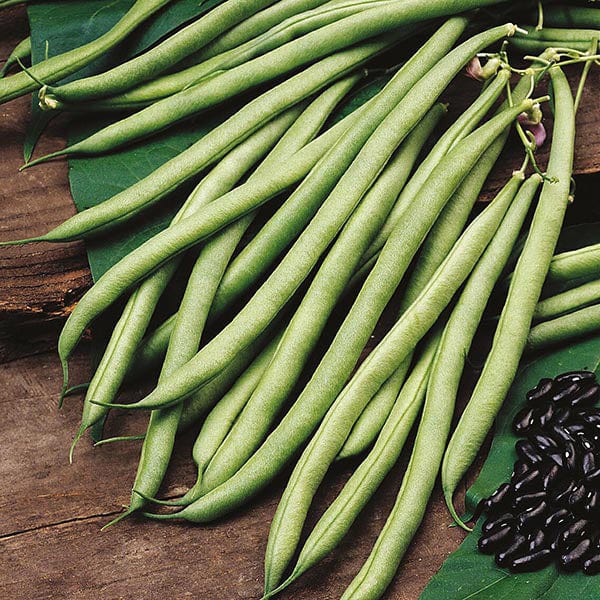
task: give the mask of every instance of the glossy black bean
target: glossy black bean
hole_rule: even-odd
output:
[[[595,453],[591,451],[588,451],[583,454],[581,461],[581,465],[583,474],[587,475],[596,470],[596,466]]]
[[[512,480],[513,487],[516,494],[520,494],[532,491],[542,489],[543,473],[541,470],[536,468],[524,473],[524,474],[519,477]]]
[[[586,435],[578,435],[576,442],[581,448],[583,452],[592,452],[593,454],[596,446]]]
[[[504,483],[498,487],[498,488],[485,502],[484,507],[485,511],[491,514],[499,514],[499,511],[502,511],[506,508],[510,508],[514,494],[514,491],[510,483]]]
[[[486,535],[494,530],[496,530],[505,527],[506,525],[510,525],[514,523],[515,518],[512,513],[504,513],[497,517],[492,518],[485,521],[482,526],[482,530]]]
[[[530,470],[529,466],[525,461],[519,460],[514,463],[512,477],[513,478],[519,477]]]
[[[571,419],[572,415],[572,411],[570,407],[566,406],[559,406],[554,408],[552,422],[555,424],[563,424],[567,422]]]
[[[530,441],[521,439],[516,443],[515,447],[517,454],[520,458],[526,462],[531,465],[536,465],[543,462],[543,457],[540,452],[536,449]]]
[[[547,498],[547,492],[543,490],[542,491],[523,494],[515,497],[512,505],[515,510],[521,512],[525,510],[529,507],[537,506],[541,501]]]
[[[535,505],[528,508],[517,515],[517,521],[519,532],[530,532],[541,526],[548,511],[548,504],[545,499]]]
[[[526,397],[527,401],[532,402],[536,402],[548,396],[552,392],[554,385],[554,380],[547,378],[542,378],[538,383],[535,388],[527,392]]]
[[[583,508],[584,513],[592,517],[597,517],[600,512],[600,491],[596,490],[589,490],[584,501]]]
[[[566,508],[560,508],[547,516],[544,522],[544,529],[548,530],[557,528],[571,519],[572,515],[571,511]]]
[[[569,496],[568,502],[570,510],[575,510],[584,504],[588,490],[580,481],[574,489]]]
[[[480,538],[478,543],[478,547],[481,552],[487,554],[494,554],[503,550],[511,544],[514,532],[514,528],[507,524],[506,526]]]
[[[600,573],[600,550],[596,550],[594,554],[590,555],[583,563],[583,572],[588,575],[595,575]]]
[[[558,424],[555,424],[550,427],[549,432],[553,435],[554,439],[563,443],[569,442],[569,441],[573,442],[576,440],[575,436],[570,433],[566,428],[566,426]]]
[[[586,481],[594,485],[600,485],[600,468],[599,468],[587,473],[585,477]]]
[[[503,551],[496,554],[495,559],[496,562],[499,566],[504,567],[508,566],[511,561],[518,556],[523,554],[527,549],[529,545],[529,541],[527,537],[519,534],[516,534],[511,544]]]
[[[513,431],[518,435],[524,435],[534,427],[537,423],[539,410],[535,407],[527,406],[520,410],[515,416],[513,420]]]
[[[562,404],[567,405],[571,403],[571,398],[579,393],[581,389],[581,383],[577,382],[572,383],[566,382],[559,389],[553,392],[551,397],[552,401],[558,404]]]
[[[554,378],[554,382],[560,383],[564,381],[595,380],[595,373],[591,371],[585,370],[579,371],[571,371],[563,373]]]
[[[554,413],[559,407],[554,404],[549,402],[545,408],[545,411],[542,406],[538,410],[538,414],[536,415],[535,422],[543,429],[549,425],[554,419]]]
[[[564,453],[562,452],[553,452],[555,453],[550,453],[547,455],[550,460],[554,462],[553,463],[557,465],[562,469],[565,467],[565,460]]]
[[[572,471],[577,471],[577,457],[576,448],[573,442],[566,442],[564,446],[563,456],[564,458],[564,466],[568,469]]]
[[[562,552],[567,552],[572,549],[577,541],[588,533],[589,526],[590,524],[588,520],[584,519],[578,519],[561,531],[558,543],[558,549]]]
[[[546,533],[542,530],[534,532],[528,536],[528,548],[529,552],[535,551],[547,546]]]
[[[595,404],[600,397],[600,385],[596,383],[585,387],[580,392],[575,395],[569,400],[570,404],[574,407],[587,406],[591,406]]]
[[[534,552],[521,556],[512,560],[509,565],[509,569],[513,572],[517,573],[522,572],[529,572],[539,570],[547,566],[552,562],[553,557],[553,553],[548,547]]]
[[[587,433],[587,429],[585,423],[575,422],[569,424],[565,426],[565,428],[571,436],[575,436],[579,434],[583,434]]]
[[[573,491],[576,485],[575,481],[568,479],[563,482],[555,488],[551,496],[551,505],[557,508],[568,503],[568,499],[570,495]]]
[[[560,556],[559,560],[559,564],[562,569],[568,571],[575,571],[582,567],[592,545],[590,538],[584,538],[572,549],[568,552]]]
[[[579,416],[582,421],[588,425],[600,425],[600,412],[595,410],[592,412],[583,412],[582,410]]]
[[[538,432],[529,434],[529,439],[535,447],[542,452],[552,452],[558,449],[559,447],[558,443],[549,435]]]
[[[551,491],[552,489],[559,480],[561,475],[561,470],[558,465],[554,464],[548,470],[544,475],[542,481],[542,489],[547,491]]]

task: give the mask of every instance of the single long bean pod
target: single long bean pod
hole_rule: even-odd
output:
[[[524,27],[523,29],[528,33],[518,34],[511,40],[511,45],[522,52],[533,53],[538,53],[549,47],[569,48],[581,52],[587,52],[593,39],[600,39],[600,30],[567,29],[549,28],[545,27],[541,30],[537,31],[532,27]]]
[[[139,83],[152,78],[201,48],[229,28],[243,21],[260,10],[274,3],[274,0],[227,0],[207,13],[147,51],[105,72],[62,85],[60,89],[61,96],[72,101],[84,102],[94,98],[110,96],[130,88]],[[36,71],[36,76],[44,82],[51,83],[64,76],[52,80]]]
[[[364,598],[374,599],[380,596],[390,583],[404,554],[422,520],[438,474],[452,420],[453,390],[448,384],[457,386],[465,356],[479,321],[475,312],[482,313],[486,300],[501,272],[501,265],[507,260],[526,214],[537,186],[532,179],[523,186],[485,252],[475,268],[445,328],[430,375],[425,404],[410,460],[397,499],[369,557],[342,597],[346,600]],[[525,187],[530,188],[526,194]]]
[[[200,63],[145,83],[122,94],[103,100],[87,103],[80,108],[85,111],[123,110],[147,106],[161,99],[171,96],[222,72],[239,66],[298,37],[350,14],[355,14],[374,4],[377,0],[349,0],[333,7],[323,7],[318,10],[303,14],[281,24],[273,30],[249,41],[244,45]],[[409,35],[409,29],[404,33]],[[79,105],[74,105],[76,111]]]
[[[274,431],[270,434],[261,447],[233,477],[177,514],[161,516],[156,518],[185,518],[192,521],[205,522],[215,519],[238,507],[265,486],[284,466],[317,426],[335,399],[352,370],[384,307],[391,296],[400,277],[397,273],[405,270],[444,202],[439,200],[440,190],[444,184],[451,187],[446,180],[456,177],[454,187],[458,185],[461,177],[456,174],[456,166],[464,164],[464,151],[473,149],[475,138],[468,137],[448,155],[444,169],[434,171],[429,194],[407,222],[395,230],[396,235],[391,237],[380,258],[377,271],[371,273],[333,342],[305,389]],[[490,135],[490,128],[499,127],[496,134],[503,129],[499,124],[500,117],[496,117],[477,132]],[[398,277],[388,288],[388,279]],[[441,205],[436,208],[432,206],[437,201]],[[512,112],[513,119],[518,112]]]
[[[234,474],[248,459],[265,438],[284,402],[288,399],[321,335],[329,317],[341,297],[363,251],[380,228],[401,188],[408,177],[420,150],[432,132],[445,110],[442,105],[436,105],[423,119],[405,140],[348,220],[324,260],[286,330],[272,361],[237,421],[206,469],[204,476],[203,492],[212,489]]]
[[[442,59],[427,75],[420,80],[388,114],[365,143],[365,135],[355,128],[337,144],[303,183],[301,189],[321,189],[324,181],[336,179],[336,165],[351,163],[317,214],[272,274],[233,321],[183,369],[164,385],[157,387],[150,395],[128,408],[146,408],[169,405],[181,401],[206,381],[229,360],[234,347],[242,346],[266,325],[311,270],[398,145],[427,110],[455,72],[448,69],[448,64],[456,64],[457,56],[461,56],[474,42],[476,35]],[[499,120],[491,121],[488,130],[496,130],[500,123],[507,124],[511,117],[505,113]],[[472,161],[486,149],[474,143]],[[508,31],[504,25],[494,35]],[[428,92],[427,102],[422,101]],[[341,144],[347,140],[352,144]],[[492,141],[486,138],[487,145]]]
[[[317,489],[342,446],[354,423],[367,402],[385,381],[413,351],[416,345],[432,327],[479,259],[495,233],[513,200],[517,185],[509,193],[501,194],[468,227],[418,297],[402,315],[383,339],[367,357],[336,399],[296,465],[280,501],[271,526],[265,560],[265,592],[277,587],[286,568],[295,551],[310,504]],[[478,134],[485,125],[462,141],[447,157],[452,159],[465,143],[474,146]],[[516,117],[513,109],[506,112]]]
[[[137,0],[113,28],[96,39],[77,48],[47,59],[31,66],[28,73],[22,72],[0,80],[0,103],[6,102],[40,88],[38,81],[50,83],[58,81],[84,67],[126,38],[136,27],[162,7],[168,4],[170,0]]]
[[[576,279],[583,278],[595,278],[600,277],[600,244],[593,244],[576,250],[564,252],[556,255],[552,258],[548,272],[548,281],[553,283],[566,282]]]
[[[424,288],[461,234],[486,179],[493,167],[505,143],[507,136],[500,136],[491,145],[461,183],[441,212],[418,253],[415,266],[406,284],[399,309],[400,315],[408,308]],[[413,356],[408,356],[389,380],[382,387],[368,404],[355,423],[341,450],[338,459],[359,454],[371,445],[379,433],[393,406],[403,381],[402,373],[406,374]]]
[[[525,245],[517,263],[506,300],[494,338],[492,348],[487,358],[481,375],[448,445],[442,468],[442,485],[447,505],[451,507],[454,490],[474,459],[490,428],[514,377],[525,346],[533,314],[548,270],[561,228],[568,201],[573,159],[575,121],[573,100],[567,80],[559,67],[553,66],[549,70],[553,87],[555,120],[553,130],[552,146],[546,175],[553,179],[544,181],[541,195]]]
[[[224,122],[177,156],[160,166],[152,173],[130,187],[94,207],[78,213],[45,235],[28,241],[56,241],[89,236],[130,218],[176,189],[202,169],[214,163],[230,150],[279,113],[317,92],[327,85],[351,71],[384,47],[385,43],[380,41],[367,44],[326,59],[268,91],[246,105]],[[339,134],[339,129],[331,128],[330,136],[322,138],[321,144],[326,145]],[[321,151],[318,143],[314,145],[311,159],[320,158]],[[348,125],[342,125],[342,130]]]
[[[567,343],[594,332],[600,330],[600,304],[595,304],[576,311],[535,325],[530,331],[527,338],[526,352],[532,352],[542,351],[552,346]]]
[[[3,67],[0,70],[0,78],[4,77],[11,67],[30,58],[31,54],[31,37],[29,36],[16,45],[6,60]]]
[[[544,7],[544,26],[574,28],[591,28],[600,29],[600,15],[597,8],[577,6],[562,5],[564,6],[552,6]]]
[[[376,441],[375,446],[358,467],[314,527],[302,548],[291,574],[280,586],[272,591],[267,597],[273,596],[293,582],[305,572],[324,558],[339,544],[369,500],[373,497],[384,478],[397,461],[409,434],[418,416],[424,401],[431,364],[439,341],[439,332],[435,333],[427,343],[400,392],[397,400]]]
[[[159,300],[180,263],[180,257],[175,258],[150,275],[131,295],[116,325],[105,352],[93,377],[85,398],[81,424],[71,447],[71,457],[75,445],[87,429],[105,417],[107,410],[91,401],[111,402],[122,383]],[[248,170],[272,147],[299,115],[302,107],[300,106],[288,110],[256,133],[235,149],[202,181],[173,219],[172,226],[232,188],[243,175]],[[67,385],[66,372],[63,388]]]
[[[600,280],[594,280],[556,295],[546,298],[538,303],[534,312],[534,320],[548,320],[580,309],[600,301]]]

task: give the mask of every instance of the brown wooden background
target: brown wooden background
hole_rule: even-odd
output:
[[[126,505],[137,463],[139,442],[93,449],[86,439],[77,447],[74,465],[68,465],[67,451],[80,418],[80,398],[69,399],[60,413],[56,405],[62,375],[53,349],[62,320],[91,282],[82,243],[58,245],[40,244],[0,249],[0,398],[3,417],[0,421],[0,598],[129,599],[185,598],[212,599],[260,598],[262,585],[262,565],[269,525],[284,481],[278,481],[246,510],[209,527],[177,523],[161,524],[133,518],[101,533],[98,529]],[[60,161],[18,173],[22,160],[22,143],[29,110],[29,99],[23,98],[0,107],[0,239],[32,236],[46,231],[74,212],[68,189],[65,163]],[[389,512],[403,472],[403,463],[395,468],[340,548],[280,597],[291,599],[337,599],[360,568]],[[386,597],[401,600],[415,600],[426,583],[464,536],[457,528],[448,528],[450,521],[437,491],[429,506],[428,515]],[[596,97],[600,87],[595,73],[578,119],[577,172],[588,173],[600,170],[600,138]],[[192,435],[179,442],[175,462],[163,489],[166,496],[182,493],[194,478],[189,458]],[[0,12],[0,60],[4,60],[12,47],[28,34],[24,10],[17,8]],[[350,466],[336,466],[326,489],[320,493],[309,521],[313,524],[351,472]],[[140,431],[145,415],[137,414],[108,422],[110,434]],[[89,376],[89,350],[84,346],[72,362],[72,381],[85,381]],[[59,125],[45,135],[37,152],[44,153],[60,148],[64,142]],[[457,108],[465,103],[462,90],[449,94]],[[488,188],[492,191],[503,179],[499,172]]]

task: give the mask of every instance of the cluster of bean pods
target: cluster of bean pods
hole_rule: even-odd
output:
[[[516,434],[524,437],[515,444],[517,459],[510,482],[502,484],[490,497],[482,501],[479,508],[487,514],[478,545],[481,552],[495,555],[496,564],[517,573],[538,570],[556,561],[560,569],[567,571],[581,570],[589,576],[600,572],[600,465],[596,464],[600,443],[600,409],[595,406],[600,399],[600,387],[593,372],[579,371],[560,374],[553,379],[543,378],[527,395],[527,405],[514,417],[513,428]]]

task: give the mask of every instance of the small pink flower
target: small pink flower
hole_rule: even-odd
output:
[[[545,128],[542,121],[543,115],[540,107],[537,103],[530,112],[525,112],[520,114],[517,119],[520,124],[524,127],[524,129],[532,134],[537,148],[541,147],[545,142],[547,135]]]
[[[483,69],[480,61],[478,57],[474,56],[466,66],[466,75],[471,78],[480,81],[484,81],[483,74]]]

